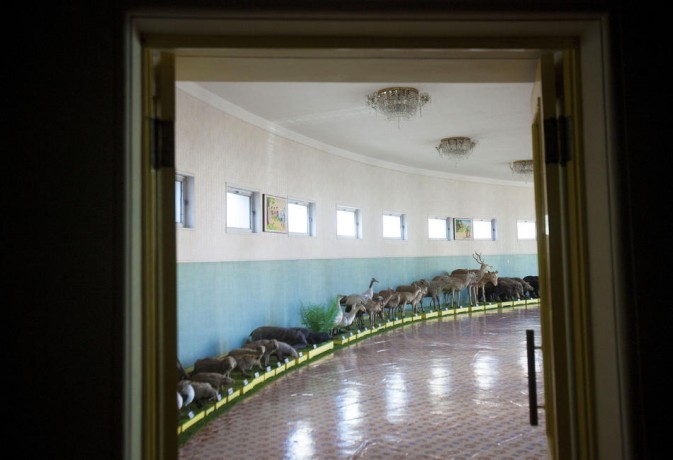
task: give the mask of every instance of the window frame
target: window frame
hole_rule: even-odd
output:
[[[383,211],[382,216],[382,233],[381,235],[384,240],[392,240],[407,241],[407,218],[405,213],[392,211]],[[386,217],[395,217],[399,219],[399,236],[386,236],[385,233],[386,226],[384,221]]]
[[[175,178],[176,185],[180,183],[181,191],[180,210],[181,218],[178,222],[177,217],[178,199],[176,190],[176,228],[194,228],[194,177],[195,176],[183,173],[176,173]]]
[[[537,228],[535,220],[525,219],[517,219],[516,223],[517,229],[516,228],[517,234],[517,241],[537,241]],[[519,228],[519,224],[532,224],[533,237],[529,238],[521,238],[521,232]]]
[[[225,213],[225,222],[226,232],[231,233],[259,233],[262,227],[261,218],[261,192],[248,188],[231,185],[227,185],[226,188]],[[251,226],[247,227],[238,227],[229,224],[230,218],[229,214],[230,210],[229,195],[231,194],[248,197],[250,202],[249,221]]]
[[[362,213],[361,208],[352,206],[344,205],[337,205],[336,210],[336,235],[338,239],[362,239]],[[355,229],[354,235],[339,234],[339,212],[348,212],[353,213],[353,217]]]
[[[427,236],[429,240],[434,241],[453,241],[453,220],[450,216],[432,215],[426,219],[427,225]],[[430,234],[430,221],[433,220],[444,221],[444,237],[432,237]]]
[[[496,219],[472,218],[473,232],[473,241],[496,241],[497,237],[497,230]],[[488,222],[490,226],[489,237],[477,237],[477,223],[483,223]]]
[[[316,206],[314,201],[291,198],[288,198],[288,235],[300,237],[316,237],[316,221],[315,216],[316,210]],[[307,227],[306,232],[299,232],[291,231],[292,221],[290,213],[290,206],[302,206],[306,208]]]

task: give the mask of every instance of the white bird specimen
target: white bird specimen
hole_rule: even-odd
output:
[[[185,407],[192,403],[195,397],[195,391],[190,381],[186,380],[182,380],[178,382],[178,387],[177,389],[183,399],[182,407]]]

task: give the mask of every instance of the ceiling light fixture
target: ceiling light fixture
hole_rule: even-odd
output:
[[[441,140],[439,145],[436,148],[440,156],[452,159],[464,159],[468,157],[477,143],[473,141],[468,137],[449,137]]]
[[[533,160],[518,160],[510,163],[510,168],[513,173],[526,176],[529,176],[533,174]]]
[[[411,119],[417,112],[421,113],[421,109],[426,103],[430,102],[430,97],[428,93],[420,93],[416,88],[408,87],[388,87],[367,95],[367,104],[377,112],[381,113],[386,116],[388,120],[392,120],[397,119],[399,127],[399,119]]]

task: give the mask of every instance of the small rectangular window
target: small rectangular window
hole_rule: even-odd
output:
[[[520,240],[536,240],[536,225],[534,221],[518,220],[517,223],[517,238]]]
[[[180,228],[193,228],[194,226],[193,198],[194,194],[194,177],[182,174],[176,174],[175,183],[175,218],[176,226]]]
[[[495,240],[496,230],[495,219],[473,219],[473,232],[475,240]]]
[[[337,236],[349,238],[361,238],[362,233],[361,226],[361,215],[360,209],[346,206],[337,206]]]
[[[383,233],[383,238],[390,239],[398,239],[402,240],[406,239],[406,228],[405,215],[400,213],[387,212],[382,215]]]
[[[315,236],[315,224],[314,220],[315,207],[315,203],[307,201],[288,199],[288,230],[291,235],[296,235]]]
[[[259,193],[253,191],[235,187],[227,187],[226,210],[226,222],[227,230],[250,232],[257,232],[260,227],[258,220],[259,212]]]
[[[428,220],[428,235],[429,239],[437,239],[446,240],[450,239],[450,231],[451,225],[449,217],[429,217]]]
[[[185,198],[184,181],[182,176],[177,176],[175,182],[175,221],[178,226],[184,226],[185,214]]]

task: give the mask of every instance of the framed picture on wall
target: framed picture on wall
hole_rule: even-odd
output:
[[[287,219],[288,213],[288,202],[287,198],[264,194],[263,205],[264,203],[264,226],[263,228],[265,232],[286,233],[288,232],[288,223]]]
[[[454,218],[454,235],[456,240],[473,240],[473,219],[463,218]]]

